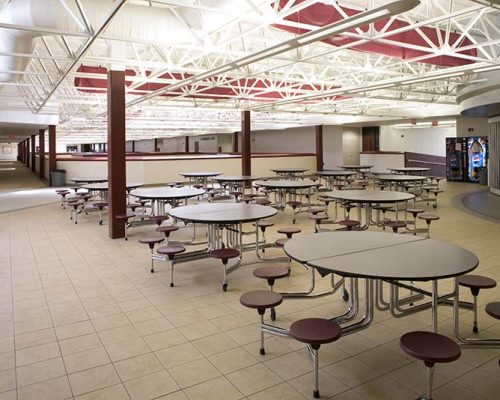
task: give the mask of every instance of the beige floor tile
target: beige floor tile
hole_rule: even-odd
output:
[[[353,358],[346,359],[323,368],[323,370],[338,380],[352,388],[353,387],[360,385],[381,375],[383,373],[374,368],[373,368],[353,357]]]
[[[93,391],[117,384],[120,380],[115,370],[111,364],[109,364],[68,375],[68,376],[73,393],[75,396]]]
[[[2,371],[10,369],[15,368],[16,361],[15,360],[15,352],[13,351],[9,351],[0,354],[0,371]]]
[[[151,349],[151,350],[155,351],[174,346],[187,342],[187,339],[176,329],[171,329],[171,330],[154,334],[149,335],[144,337],[144,339]]]
[[[192,341],[192,344],[206,357],[228,350],[239,346],[237,342],[235,341],[225,333],[221,333],[210,336]]]
[[[57,340],[54,329],[52,328],[21,334],[16,334],[15,339],[15,346],[16,350],[22,349],[28,347],[36,346],[53,342]]]
[[[263,365],[260,364],[251,366],[235,372],[231,373],[226,376],[231,383],[246,396],[259,392],[282,382],[281,378],[269,369]]]
[[[181,388],[186,388],[197,384],[220,376],[220,372],[206,359],[202,359],[193,361],[168,369],[169,373]]]
[[[61,357],[51,359],[19,367],[16,369],[17,375],[17,385],[20,387],[29,385],[62,376],[66,374],[63,361]]]
[[[112,386],[92,392],[79,396],[75,397],[75,400],[130,400],[130,397],[127,392],[125,388],[122,384],[117,384],[119,385]]]
[[[400,383],[392,380],[385,376],[382,376],[359,386],[354,389],[356,393],[369,399],[378,400],[399,400],[405,398],[414,398],[421,393],[413,391]]]
[[[98,332],[100,338],[104,345],[109,345],[120,342],[126,340],[135,338],[140,336],[136,329],[131,325],[124,326]]]
[[[162,317],[162,315],[160,311],[155,307],[150,307],[145,309],[130,311],[126,313],[127,318],[133,323],[135,324],[141,322]]]
[[[0,339],[0,353],[6,353],[4,352],[14,351],[15,346],[14,345],[14,336],[7,336],[9,337],[4,337]]]
[[[243,398],[243,394],[236,389],[225,377],[220,377],[215,379],[184,389],[184,393],[188,396],[190,400],[220,400],[222,395],[225,400],[237,400]]]
[[[131,358],[114,363],[115,368],[117,371],[122,381],[126,381],[137,378],[152,374],[156,372],[162,371],[164,369],[162,365],[154,353],[147,354]]]
[[[79,352],[86,350],[90,350],[102,346],[102,344],[97,334],[93,333],[93,334],[84,335],[73,338],[68,339],[59,341],[60,348],[63,355],[66,355]]]
[[[254,357],[247,351],[241,347],[233,349],[208,357],[208,360],[224,375],[244,368],[258,363],[258,360]]]
[[[80,336],[94,333],[95,331],[93,326],[91,322],[87,320],[88,321],[83,321],[72,324],[64,325],[55,327],[55,330],[58,340],[62,340]]]
[[[119,327],[128,325],[131,323],[124,313],[119,313],[119,314],[108,316],[92,319],[91,321],[96,331],[101,331],[108,330]]]
[[[264,366],[265,365],[279,376],[286,381],[299,376],[305,374],[311,370],[311,366],[309,360],[305,357],[308,357],[302,352],[293,352],[264,362]]]
[[[310,396],[305,397],[299,392],[290,385],[286,383],[282,383],[277,385],[259,392],[248,397],[249,400],[304,400]]]
[[[157,356],[163,364],[166,369],[170,368],[189,362],[201,359],[204,356],[190,343],[185,343],[155,352]]]
[[[133,339],[125,340],[120,342],[105,346],[107,352],[109,356],[113,362],[137,356],[148,353],[151,351],[149,347],[146,343],[142,338],[138,337]]]
[[[69,374],[93,368],[110,363],[111,362],[104,348],[102,346],[94,349],[86,350],[81,352],[68,354],[63,356],[63,358],[66,368],[68,374]]]
[[[3,392],[17,388],[16,387],[16,373],[15,369],[10,369],[12,370],[8,370],[0,372],[0,392]]]
[[[0,400],[17,400],[17,390],[11,390],[11,391],[0,393]]]
[[[214,326],[211,322],[207,321],[201,321],[188,325],[178,328],[181,333],[189,340],[194,340],[202,338],[208,336],[213,335],[220,332],[218,328]]]
[[[70,386],[68,382],[68,378],[66,376],[55,379],[46,381],[25,387],[18,389],[18,400],[39,400],[43,399],[60,400],[68,399],[72,397]]]
[[[133,400],[149,400],[159,398],[159,397],[179,390],[179,387],[169,374],[165,371],[161,371],[150,375],[125,382],[125,386],[132,399]]]
[[[140,322],[134,324],[135,329],[139,332],[140,335],[144,336],[169,330],[175,327],[164,317],[160,317],[162,318],[153,319]]]
[[[31,347],[16,351],[16,362],[17,366],[21,366],[38,362],[53,358],[60,357],[61,353],[57,342],[53,342],[45,344]]]
[[[378,347],[373,349],[366,351],[355,356],[360,361],[373,368],[375,368],[382,373],[385,373],[396,369],[411,362],[407,359],[393,352],[382,347]]]

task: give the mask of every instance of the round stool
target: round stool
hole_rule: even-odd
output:
[[[168,246],[163,246],[158,248],[157,251],[158,254],[168,257],[170,264],[171,278],[170,287],[174,287],[174,269],[175,255],[183,253],[187,250],[184,246],[180,245],[166,245]],[[150,272],[154,272],[153,268]]]
[[[353,228],[358,227],[361,225],[359,221],[347,219],[339,221],[338,220],[338,224],[346,227],[347,231],[352,231]]]
[[[253,223],[253,226],[260,228],[263,237],[264,245],[262,248],[262,251],[264,254],[265,250],[266,237],[265,234],[266,228],[274,226],[274,223],[267,221],[258,221],[255,223]]]
[[[437,208],[437,204],[438,194],[444,192],[441,190],[437,189],[433,189],[429,191],[434,194],[434,202],[432,206],[433,208]]]
[[[210,255],[215,258],[222,260],[224,273],[223,279],[223,283],[222,287],[223,291],[226,291],[228,286],[227,279],[227,264],[229,259],[236,258],[240,256],[240,252],[238,250],[229,248],[224,248],[222,249],[218,249],[211,251]]]
[[[413,233],[415,236],[417,231],[416,228],[416,219],[419,213],[420,214],[425,212],[425,210],[424,209],[416,208],[409,208],[405,210],[413,216],[413,222],[414,226]]]
[[[301,229],[292,227],[284,227],[286,228],[281,228],[277,230],[278,233],[285,234],[287,238],[292,238],[293,235],[301,232]]]
[[[399,221],[395,220],[397,221],[388,221],[384,222],[384,226],[392,228],[393,232],[394,233],[398,233],[398,229],[401,228],[405,228],[407,225],[408,224],[404,221]]]
[[[253,273],[254,276],[261,279],[266,279],[271,291],[273,291],[273,287],[276,279],[280,279],[289,276],[289,269],[285,267],[277,266],[267,266],[263,267],[260,267],[254,270]],[[275,307],[271,307],[271,320],[275,322],[276,316]]]
[[[77,218],[80,211],[79,209],[81,205],[83,208],[83,202],[79,200],[73,200],[67,202],[68,206],[72,207],[71,211],[70,212],[70,219],[73,220],[73,214],[75,217],[75,224],[79,223],[78,222]]]
[[[319,398],[319,358],[318,356],[320,345],[330,343],[336,341],[341,335],[341,329],[339,324],[330,320],[321,318],[305,318],[292,323],[289,329],[289,334],[295,339],[306,344],[313,350],[314,376],[314,381],[313,398]]]
[[[108,203],[106,202],[95,202],[97,203],[92,203],[92,206],[96,207],[99,211],[100,217],[99,221],[99,225],[102,225],[103,223],[102,212],[104,209],[104,208],[108,206]]]
[[[320,230],[320,226],[322,221],[324,221],[328,219],[328,215],[324,214],[311,214],[313,215],[309,215],[309,219],[314,221],[314,227],[315,233],[318,233]]]
[[[283,300],[283,296],[278,293],[266,290],[257,290],[253,291],[247,292],[240,296],[240,302],[243,306],[254,309],[257,309],[258,313],[260,316],[260,324],[259,328],[260,334],[260,354],[265,356],[264,339],[264,333],[263,329],[264,319],[265,310],[269,308],[274,308],[281,304]]]
[[[165,215],[154,215],[149,217],[149,221],[154,222],[158,225],[158,227],[165,221],[169,219],[169,216]]]
[[[423,361],[427,369],[427,382],[426,395],[421,397],[421,399],[431,400],[433,383],[434,367],[434,363],[446,363],[455,361],[460,357],[461,353],[459,346],[454,341],[447,337],[437,333],[421,331],[416,331],[407,333],[401,337],[400,342],[401,349],[410,356]]]
[[[156,228],[154,229],[158,232],[160,232],[164,233],[165,237],[167,240],[167,245],[169,241],[169,237],[172,232],[180,230],[179,229],[179,227],[174,225],[166,225],[164,226],[159,226]]]
[[[457,278],[458,284],[461,286],[469,288],[473,297],[473,332],[478,334],[477,313],[477,297],[481,289],[486,289],[495,288],[497,284],[496,281],[488,277],[478,275],[474,275],[464,275]]]
[[[134,216],[136,215],[131,213],[128,213],[124,214],[120,214],[115,216],[116,219],[123,220],[125,225],[125,235],[124,239],[127,240],[128,240],[128,235],[129,219],[136,217]]]
[[[153,259],[152,257],[154,253],[154,248],[155,244],[160,243],[164,241],[164,237],[154,236],[147,236],[149,237],[144,237],[139,239],[138,241],[143,244],[147,244],[149,246],[151,253],[151,273],[154,273],[154,268]]]
[[[302,202],[298,201],[287,201],[286,204],[292,208],[293,212],[293,218],[292,223],[294,224],[296,223],[296,219],[295,214],[296,216],[296,210],[297,208],[302,206]]]
[[[425,213],[419,215],[418,218],[426,221],[427,227],[427,238],[430,238],[430,225],[432,221],[441,219],[440,218],[440,217],[436,215]]]
[[[129,203],[128,205],[127,203],[127,208],[131,209],[133,213],[136,209],[140,207],[141,207],[143,206],[139,203]]]

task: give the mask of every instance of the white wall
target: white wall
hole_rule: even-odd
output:
[[[185,148],[185,137],[174,137],[170,138],[165,138],[159,141],[160,152],[168,152],[173,153],[184,152]]]
[[[263,153],[315,153],[315,134],[314,127],[302,127],[283,130],[272,130],[252,131],[252,141],[251,146],[252,152]]]
[[[199,153],[216,153],[218,150],[218,144],[217,135],[202,135],[200,136],[194,136],[190,137],[189,142],[189,146],[190,152],[195,152],[195,143],[199,141]]]
[[[457,137],[478,136],[489,136],[489,128],[488,119],[486,118],[457,117],[456,135]],[[473,129],[473,131],[469,132],[469,129]]]
[[[353,127],[345,127],[342,134],[343,164],[350,165],[360,165],[360,152],[362,148],[361,133],[361,129]]]
[[[438,156],[445,156],[445,137],[456,137],[456,127],[450,127],[419,128],[397,129],[393,126],[388,126],[382,125],[380,128],[380,151],[387,151],[413,152]]]
[[[0,143],[0,160],[3,161],[15,161],[17,158],[17,142],[16,144],[10,143]]]
[[[149,140],[139,140],[135,141],[135,152],[154,152],[156,151],[155,146],[155,142],[154,138]]]
[[[338,169],[338,166],[343,164],[343,146],[342,142],[343,138],[343,131],[342,127],[338,126],[323,126],[323,153],[324,169]],[[315,136],[313,142],[315,144]],[[315,153],[315,147],[313,151]]]

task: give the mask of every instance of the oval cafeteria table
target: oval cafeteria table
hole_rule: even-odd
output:
[[[275,168],[270,170],[275,173],[277,173],[275,174],[284,178],[293,179],[297,179],[302,174],[309,170],[306,168],[295,168],[292,167],[288,168]]]
[[[169,204],[173,207],[177,206],[180,200],[186,200],[190,198],[203,195],[205,190],[192,187],[171,188],[161,187],[157,187],[153,188],[147,188],[137,189],[130,192],[131,195],[142,199],[147,199],[153,201],[153,211],[156,205],[156,210],[155,214],[158,215],[165,214],[165,204]]]
[[[463,248],[443,241],[407,235],[375,232],[327,232],[299,236],[285,243],[284,251],[290,258],[306,266],[334,273],[344,277],[352,278],[351,293],[353,303],[357,304],[357,279],[366,279],[365,314],[361,321],[342,327],[345,333],[356,331],[368,327],[373,321],[375,298],[373,287],[373,280],[383,280],[391,283],[391,313],[393,308],[396,283],[400,281],[432,281],[432,329],[437,332],[437,310],[438,300],[456,296],[456,291],[438,298],[437,280],[456,277],[474,270],[478,266],[479,260],[474,254]],[[422,309],[417,305],[413,311]]]
[[[107,182],[108,180],[108,178],[100,177],[76,177],[68,179],[78,185],[79,184],[85,183],[89,184],[92,183],[96,183]]]
[[[423,182],[427,180],[427,177],[423,176],[410,175],[392,174],[383,174],[375,177],[380,181],[389,183],[389,191],[393,188],[395,189],[398,184],[407,183],[413,183],[415,191],[417,186],[417,182],[422,187]]]
[[[276,191],[277,197],[275,206],[279,209],[284,209],[286,204],[286,195],[290,194],[290,200],[295,201],[297,195],[307,194],[307,208],[310,209],[311,188],[319,185],[318,183],[310,180],[259,180],[254,182],[256,186],[274,190]],[[307,193],[302,193],[302,189],[307,189]]]
[[[86,189],[90,192],[97,192],[99,193],[101,198],[106,198],[106,194],[109,188],[109,184],[106,180],[105,182],[95,183],[90,184],[82,185],[82,188]],[[131,190],[132,190],[137,188],[143,186],[143,183],[131,182],[126,182],[126,189],[129,194]]]
[[[335,191],[327,192],[323,193],[323,196],[330,197],[338,201],[345,201],[358,204],[358,218],[361,223],[361,211],[360,206],[365,204],[365,221],[364,226],[365,230],[370,224],[379,224],[379,216],[377,212],[377,221],[372,221],[372,205],[378,205],[384,203],[396,203],[396,220],[398,220],[399,209],[398,204],[400,202],[405,202],[405,210],[408,201],[416,199],[414,195],[410,193],[391,191],[357,190],[337,190]]]
[[[203,182],[203,186],[205,190],[207,190],[208,184],[208,178],[217,176],[222,174],[219,172],[208,172],[202,171],[200,172],[186,172],[180,173],[178,174],[182,176],[189,179],[189,184],[192,185],[197,183],[198,182]]]
[[[430,168],[422,167],[399,167],[397,168],[388,168],[388,170],[394,173],[406,173],[410,174],[415,173],[422,173],[430,171]]]
[[[227,183],[229,187],[229,192],[233,192],[238,190],[242,191],[242,187],[245,182],[252,182],[261,179],[261,177],[255,176],[241,176],[236,175],[232,176],[228,175],[221,175],[213,177],[213,180],[219,182],[220,184]],[[253,190],[253,186],[250,186],[252,189]]]
[[[273,216],[277,213],[276,209],[272,207],[253,204],[235,203],[204,203],[174,208],[169,212],[170,216],[177,220],[186,222],[207,224],[208,252],[225,247],[236,248],[240,251],[240,257],[235,265],[224,267],[223,289],[227,289],[227,281],[226,276],[241,265],[241,259],[244,250],[255,250],[257,242],[244,245],[243,238],[244,232],[242,226],[243,223],[255,222]],[[208,257],[207,251],[194,254],[187,253],[180,255],[179,259],[186,258],[191,259]],[[258,239],[258,224],[255,224],[255,231],[251,232]]]
[[[343,186],[347,186],[347,178],[352,176],[357,173],[353,171],[341,170],[326,170],[324,171],[317,171],[316,174],[319,178],[324,178],[327,183],[328,189],[332,190],[336,182]]]

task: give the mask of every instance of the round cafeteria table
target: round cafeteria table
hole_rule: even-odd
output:
[[[95,183],[83,185],[82,184],[82,188],[86,189],[90,192],[95,192],[99,193],[100,197],[103,199],[107,197],[107,193],[109,189],[109,185],[107,181],[105,182]],[[129,194],[131,192],[130,191],[139,187],[143,186],[143,183],[131,182],[126,182],[126,190]]]
[[[310,209],[311,188],[318,186],[318,183],[310,180],[258,180],[253,183],[257,186],[276,191],[277,195],[275,206],[279,209],[284,209],[287,201],[287,193],[290,200],[295,201],[298,195],[307,194],[307,208]],[[302,190],[307,190],[307,192],[303,194]]]
[[[412,183],[414,187],[414,191],[416,192],[417,185],[422,186],[427,179],[427,177],[423,176],[410,175],[392,174],[385,174],[377,176],[377,179],[382,182],[389,182],[389,190],[396,189],[397,185],[405,183]]]
[[[324,171],[320,171],[316,172],[316,175],[321,178],[324,178],[327,183],[328,189],[332,190],[336,183],[343,186],[347,186],[347,179],[357,173],[353,171],[341,170],[326,170]]]
[[[207,172],[201,171],[203,172],[185,172],[178,174],[186,178],[188,178],[189,182],[189,185],[193,185],[197,183],[198,182],[202,182],[203,184],[204,189],[207,190],[208,184],[208,178],[214,177],[222,174],[219,172]]]
[[[364,178],[366,174],[367,173],[368,173],[373,166],[371,165],[360,165],[346,164],[337,166],[343,170],[355,171],[360,177]]]
[[[245,182],[252,182],[261,179],[261,177],[253,176],[242,176],[234,175],[236,176],[225,175],[213,176],[213,180],[218,182],[221,184],[228,184],[229,188],[229,192],[234,192],[238,190],[242,190],[243,186]]]
[[[357,298],[356,290],[358,278],[366,280],[366,314],[361,321],[344,327],[342,331],[351,332],[368,327],[373,320],[375,297],[372,280],[383,280],[393,283],[392,288],[398,281],[432,281],[433,287],[432,293],[433,331],[437,331],[437,307],[438,303],[437,280],[456,277],[472,271],[478,266],[478,258],[471,252],[461,247],[443,241],[407,235],[375,232],[327,232],[314,234],[302,235],[292,239],[285,244],[284,251],[292,259],[306,266],[334,273],[344,277],[353,278],[354,284],[351,284],[351,299]],[[391,289],[391,307],[394,303],[393,293]],[[456,291],[446,297],[456,297]]]
[[[410,175],[420,173],[421,175],[425,172],[431,171],[430,170],[430,168],[422,167],[400,167],[396,168],[389,168],[387,169],[393,173],[400,173],[404,174],[406,173]]]
[[[309,169],[305,168],[295,168],[289,167],[291,168],[275,168],[270,170],[275,173],[279,176],[288,179],[298,179],[298,177]]]
[[[108,180],[108,178],[100,177],[76,177],[68,179],[78,185],[84,183],[90,184],[93,183],[98,183],[107,182]]]
[[[335,191],[327,192],[323,193],[323,196],[332,198],[338,201],[344,201],[358,204],[358,217],[361,223],[361,206],[365,206],[365,221],[364,226],[365,230],[370,224],[379,224],[379,214],[377,214],[377,221],[373,222],[372,219],[372,206],[381,204],[394,203],[396,212],[396,220],[398,220],[398,215],[399,211],[398,202],[405,202],[405,210],[408,201],[416,199],[414,195],[410,193],[393,191],[356,190],[337,190]]]
[[[255,222],[275,215],[278,211],[272,207],[253,204],[235,203],[206,203],[202,204],[190,205],[172,209],[169,213],[174,219],[186,222],[207,224],[208,247],[207,251],[209,252],[213,250],[226,247],[233,248],[237,248],[240,252],[240,257],[236,264],[224,268],[223,290],[227,289],[227,283],[226,274],[230,273],[241,265],[241,256],[245,250],[255,250],[257,243],[243,245],[243,238],[244,233],[242,227],[243,223]],[[207,252],[197,252],[199,258],[208,257]],[[255,224],[255,237],[258,238],[258,224]],[[190,257],[189,252],[182,257]]]
[[[165,204],[169,204],[173,207],[176,207],[181,200],[186,200],[190,198],[203,195],[205,190],[192,187],[171,188],[161,187],[157,187],[153,188],[144,188],[133,190],[130,194],[141,199],[147,199],[153,201],[153,211],[156,207],[155,215],[165,214]]]

